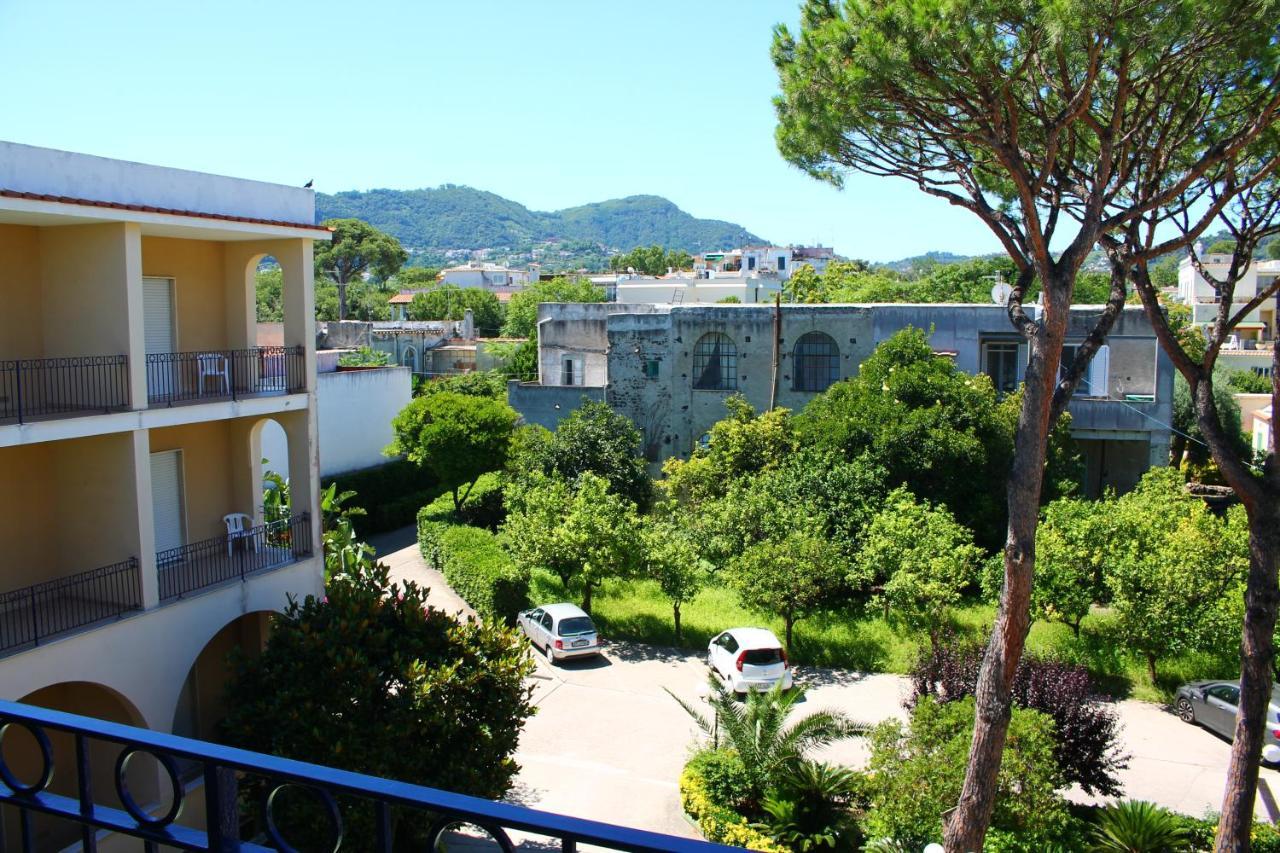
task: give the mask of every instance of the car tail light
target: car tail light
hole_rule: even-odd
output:
[[[557,639],[554,644],[554,647],[558,650],[563,650],[564,646],[562,640]]]
[[[742,672],[746,654],[745,650],[738,655],[736,662],[736,667],[739,672]]]
[[[1276,729],[1272,731],[1272,733],[1276,738],[1280,739],[1280,729]]]

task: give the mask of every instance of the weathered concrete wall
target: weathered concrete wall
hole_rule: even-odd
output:
[[[508,383],[508,403],[522,416],[525,423],[538,425],[554,430],[562,420],[586,401],[599,402],[605,400],[605,389],[601,387],[559,386],[547,386],[513,380]]]
[[[320,336],[321,344],[319,348],[328,349],[357,348],[370,346],[373,324],[369,322],[357,321],[330,321],[322,324]]]

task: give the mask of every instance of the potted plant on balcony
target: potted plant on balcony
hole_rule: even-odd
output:
[[[390,362],[390,355],[385,352],[375,350],[366,346],[340,355],[338,362],[338,371],[344,371],[374,369],[388,366]]]

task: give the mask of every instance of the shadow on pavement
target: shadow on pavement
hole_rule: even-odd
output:
[[[622,662],[653,661],[658,661],[666,663],[680,663],[700,660],[698,653],[690,650],[664,646],[657,646],[627,641],[609,642],[606,647],[608,654]]]
[[[375,535],[369,538],[369,544],[375,549],[377,557],[383,557],[407,547],[417,545],[417,533],[414,526],[407,526],[393,531]]]
[[[588,657],[564,660],[553,664],[548,657],[548,663],[562,670],[571,672],[578,671],[586,671],[606,668],[612,666],[612,663],[604,653]]]
[[[795,669],[794,676],[796,683],[812,688],[829,686],[840,687],[852,686],[866,680],[867,674],[862,672],[849,670],[840,670],[800,666]]]

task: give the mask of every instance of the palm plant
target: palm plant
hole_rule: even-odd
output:
[[[825,849],[849,849],[858,832],[853,807],[858,788],[859,775],[847,767],[805,760],[794,763],[784,771],[775,790],[766,796],[762,804],[765,817],[759,827],[776,840],[801,853]]]
[[[737,754],[746,772],[748,790],[744,799],[754,811],[758,808],[766,793],[778,783],[787,769],[799,763],[807,752],[848,737],[865,735],[870,727],[854,722],[840,711],[817,711],[787,724],[793,706],[805,695],[803,686],[785,692],[779,682],[767,692],[749,692],[742,703],[713,675],[709,675],[711,694],[708,699],[714,713],[712,719],[671,693],[707,736],[719,739]]]
[[[1186,829],[1173,814],[1147,801],[1127,800],[1101,809],[1098,814],[1097,825],[1092,829],[1091,850],[1097,853],[1173,853],[1190,849],[1190,840]]]

